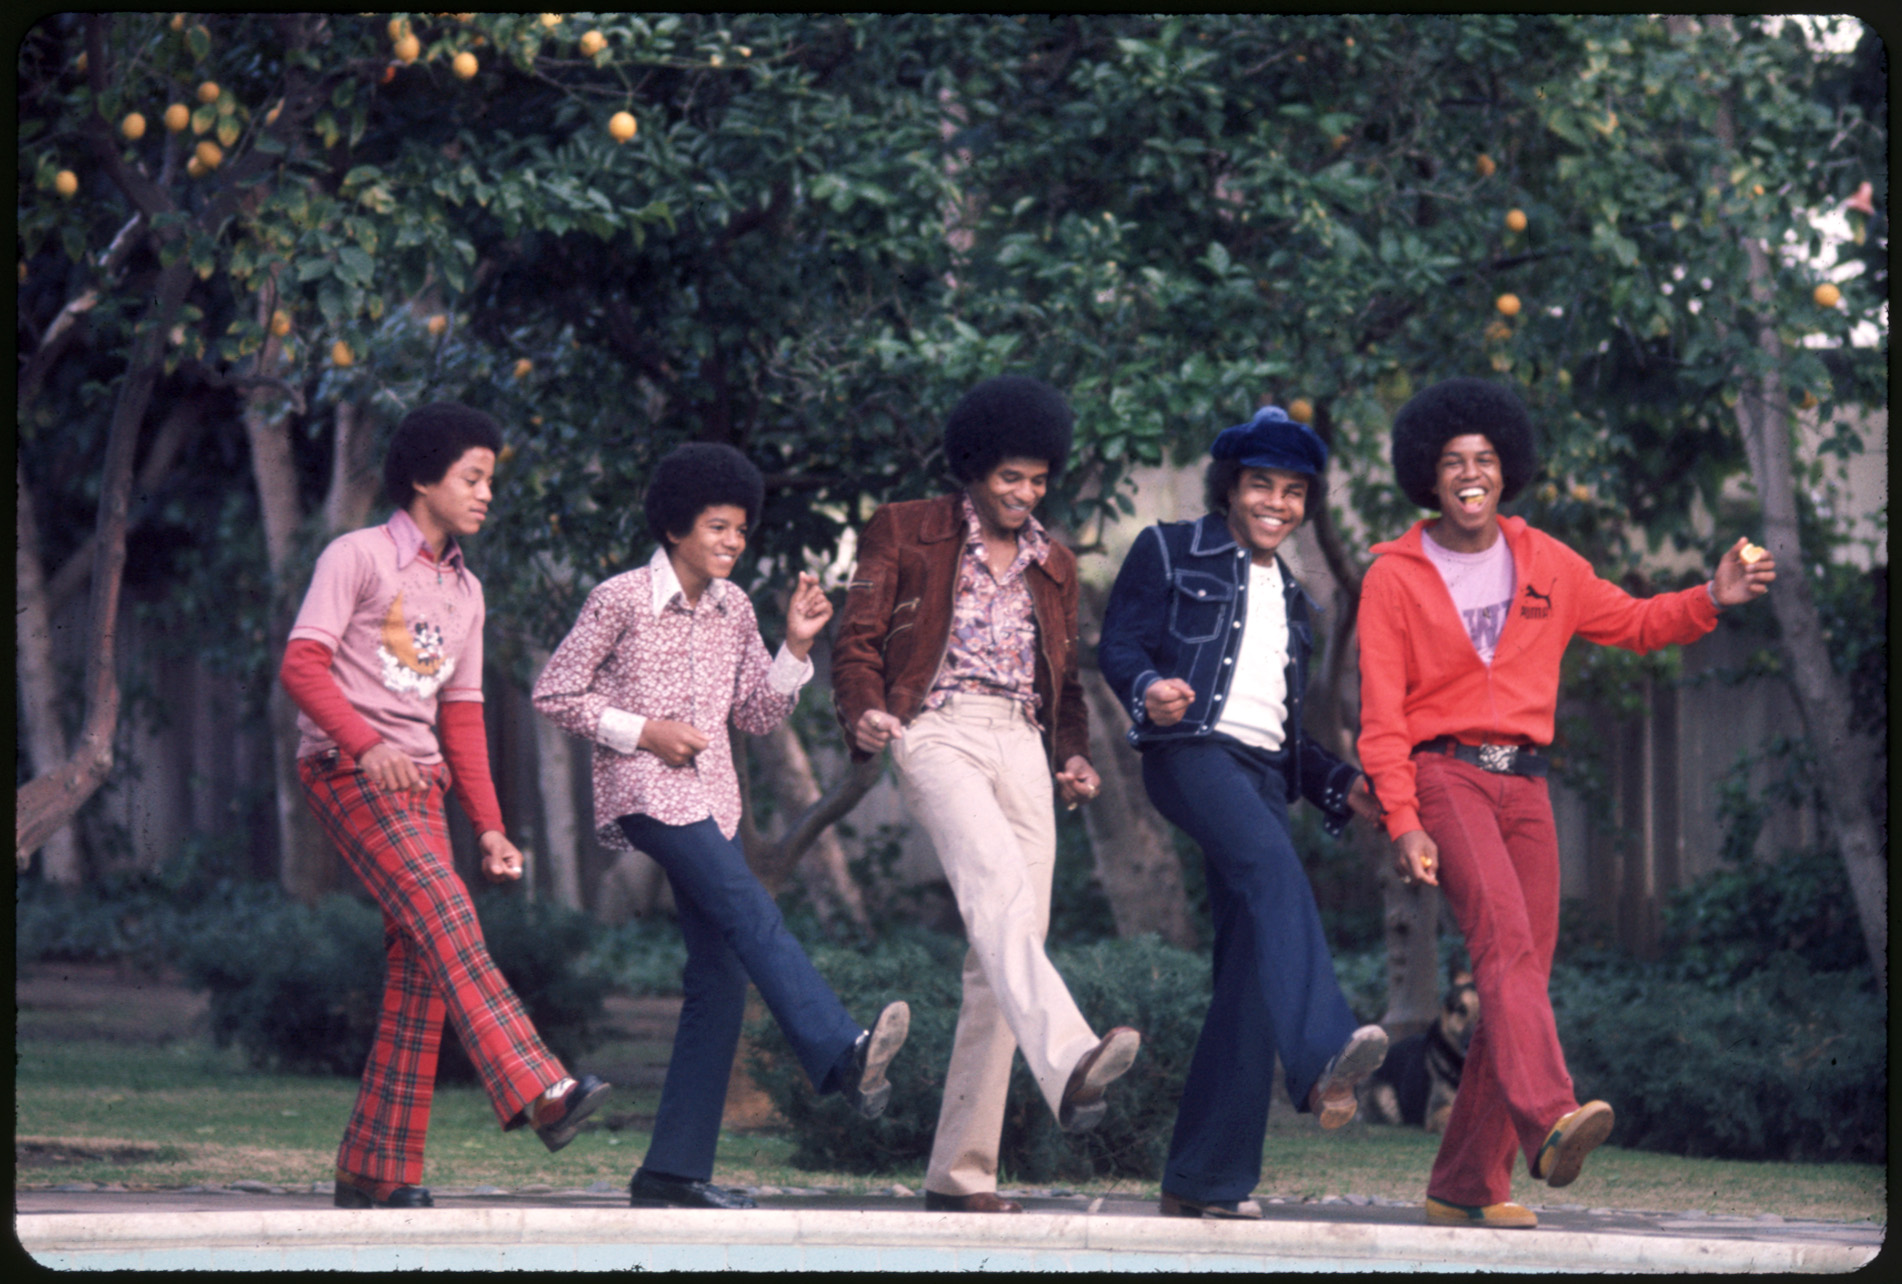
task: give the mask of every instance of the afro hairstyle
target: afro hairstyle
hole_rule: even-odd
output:
[[[763,504],[764,480],[760,470],[737,449],[725,444],[694,442],[675,447],[656,464],[644,497],[644,513],[649,532],[665,548],[671,539],[691,532],[700,513],[711,507],[729,505],[744,509],[749,527],[757,524]]]
[[[416,408],[403,417],[390,442],[384,461],[385,496],[395,508],[406,510],[416,497],[416,485],[431,485],[442,480],[450,469],[468,450],[480,447],[499,453],[504,445],[498,422],[485,412],[454,402],[435,402]]]
[[[1069,458],[1074,415],[1060,391],[1040,380],[1019,374],[989,378],[969,390],[958,402],[945,422],[943,438],[947,463],[953,477],[964,486],[982,479],[1008,458],[1042,459],[1049,463],[1052,480],[1060,476]]]
[[[1437,463],[1447,442],[1466,433],[1486,436],[1499,456],[1503,475],[1502,503],[1512,500],[1537,474],[1540,466],[1528,412],[1516,392],[1504,385],[1478,378],[1462,377],[1441,381],[1414,395],[1396,415],[1392,430],[1391,457],[1398,485],[1417,506],[1437,511],[1441,506],[1436,490]]]

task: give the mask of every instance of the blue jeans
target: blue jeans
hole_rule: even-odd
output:
[[[1274,1060],[1278,1050],[1296,1110],[1306,1111],[1308,1092],[1357,1026],[1336,979],[1311,887],[1289,836],[1284,752],[1270,753],[1220,735],[1148,748],[1143,755],[1143,779],[1149,797],[1161,813],[1203,848],[1214,939],[1212,999],[1185,1082],[1162,1185],[1173,1195],[1200,1200],[1246,1199],[1260,1176]]]
[[[637,813],[617,821],[628,840],[658,863],[670,881],[688,957],[683,974],[684,999],[645,1169],[697,1181],[711,1178],[720,1125],[743,1017],[747,984],[750,976],[818,1092],[837,1092],[849,1053],[864,1028],[854,1022],[785,925],[772,898],[749,869],[737,843],[725,837],[712,819],[674,827]]]

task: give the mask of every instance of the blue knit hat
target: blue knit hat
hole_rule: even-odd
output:
[[[1318,477],[1325,469],[1328,453],[1325,443],[1306,425],[1292,419],[1278,406],[1263,406],[1248,423],[1229,427],[1220,433],[1211,447],[1211,457],[1217,460],[1238,460],[1244,467],[1273,468]]]

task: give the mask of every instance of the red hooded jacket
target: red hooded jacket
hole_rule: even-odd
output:
[[[1479,659],[1440,573],[1421,547],[1424,518],[1399,539],[1374,545],[1375,560],[1364,579],[1357,620],[1360,642],[1362,729],[1357,743],[1363,769],[1371,779],[1391,838],[1420,828],[1412,748],[1445,735],[1467,743],[1551,744],[1562,656],[1573,635],[1643,653],[1700,638],[1715,628],[1717,609],[1704,585],[1640,600],[1596,574],[1588,562],[1566,545],[1513,516],[1499,519],[1514,562],[1515,596],[1490,666]]]

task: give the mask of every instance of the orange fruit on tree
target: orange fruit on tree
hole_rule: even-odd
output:
[[[542,13],[540,16],[540,23],[546,28],[551,29],[559,25],[562,21],[562,15],[554,13]]]
[[[331,351],[331,360],[336,366],[346,368],[354,365],[356,358],[350,347],[342,340],[337,340],[333,345]]]
[[[216,142],[206,139],[197,144],[194,153],[195,158],[208,170],[218,167],[224,158],[223,151]]]
[[[638,122],[630,112],[622,111],[614,114],[608,124],[608,132],[619,143],[624,143],[632,139],[638,131]]]
[[[1288,410],[1289,417],[1299,422],[1306,424],[1313,422],[1314,408],[1312,402],[1306,398],[1295,398],[1289,403]]]
[[[187,163],[187,173],[190,178],[197,179],[204,178],[209,171],[203,163],[194,154]]]
[[[1521,301],[1514,293],[1502,293],[1495,301],[1495,307],[1503,315],[1509,317],[1516,316],[1521,310]]]
[[[77,193],[79,185],[77,175],[71,170],[62,169],[56,173],[54,180],[54,189],[60,197],[69,199]]]
[[[207,81],[202,83],[197,90],[197,97],[201,103],[210,104],[218,100],[221,92],[219,87],[215,82]]]
[[[391,18],[388,23],[386,29],[391,40],[399,41],[410,34],[410,25],[407,19],[401,18]]]
[[[1475,158],[1475,169],[1481,178],[1491,177],[1496,171],[1496,162],[1487,154],[1482,152]]]
[[[182,103],[172,103],[166,109],[162,118],[168,131],[175,133],[182,132],[190,125],[190,110]]]
[[[1834,308],[1839,302],[1841,298],[1841,290],[1832,283],[1825,282],[1816,286],[1813,292],[1814,301],[1820,306],[1826,308]]]
[[[292,319],[289,314],[281,310],[275,310],[270,321],[270,331],[272,335],[282,338],[290,333],[293,327]]]
[[[1528,224],[1528,217],[1522,209],[1514,208],[1508,211],[1505,216],[1505,226],[1510,230],[1516,233],[1525,231]]]
[[[147,128],[146,118],[140,113],[135,111],[127,114],[121,122],[121,131],[123,136],[129,140],[136,141],[140,139],[145,135]]]
[[[519,359],[514,363],[513,370],[514,377],[518,379],[524,378],[533,370],[533,362],[525,357]]]
[[[582,53],[586,56],[592,57],[605,48],[608,42],[606,36],[598,30],[590,30],[580,38],[579,45]]]
[[[405,34],[394,42],[393,51],[397,59],[405,65],[412,64],[421,54],[421,45],[419,39],[413,35]]]
[[[442,314],[437,314],[429,317],[426,323],[427,332],[433,337],[442,335],[448,326],[448,318]]]
[[[456,55],[452,63],[452,69],[455,75],[463,79],[471,79],[478,73],[479,65],[475,55],[465,50]]]

